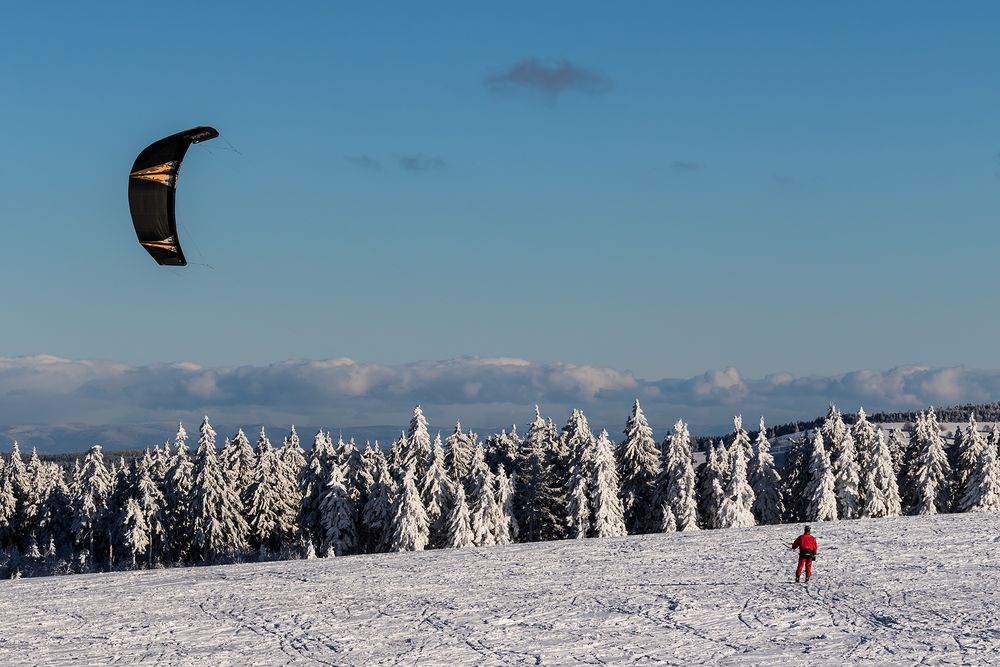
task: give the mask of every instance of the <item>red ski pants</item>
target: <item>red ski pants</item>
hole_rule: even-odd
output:
[[[795,575],[797,579],[801,576],[804,566],[806,575],[807,578],[812,576],[812,558],[802,558],[800,557],[796,571]]]

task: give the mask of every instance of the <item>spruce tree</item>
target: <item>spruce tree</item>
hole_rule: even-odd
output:
[[[806,522],[838,520],[837,503],[834,474],[825,450],[822,434],[817,431],[812,444],[812,455],[810,463],[810,480],[806,490]]]
[[[482,447],[477,447],[474,453],[472,470],[470,476],[468,503],[470,510],[470,526],[472,530],[475,546],[490,546],[496,544],[499,525],[502,519],[496,496],[494,475],[485,462],[485,453]]]
[[[387,550],[390,546],[392,514],[392,506],[397,494],[396,481],[378,444],[366,451],[371,452],[370,457],[374,464],[373,484],[367,501],[364,507],[362,520],[365,536],[365,551],[370,554]]]
[[[157,545],[162,545],[165,535],[165,500],[159,486],[152,476],[157,465],[147,449],[139,468],[135,498],[148,531],[148,546],[146,556],[147,566],[153,566],[155,560],[154,555]]]
[[[859,508],[861,501],[859,489],[860,481],[860,470],[857,460],[853,437],[850,433],[846,433],[840,442],[839,455],[833,466],[839,519],[856,519],[859,515]]]
[[[898,479],[903,466],[904,436],[902,432],[899,428],[895,428],[890,431],[887,444],[894,473]]]
[[[773,457],[770,452],[770,444],[767,438],[766,430],[763,417],[761,417],[758,434],[755,445],[755,454],[748,467],[749,480],[755,495],[755,499],[752,508],[756,521],[760,524],[776,524],[781,522],[785,513],[784,503],[781,495],[782,481],[776,469]]]
[[[697,530],[698,501],[692,451],[688,427],[681,419],[674,424],[672,433],[663,441],[661,474],[657,484],[659,491],[655,503],[662,512],[662,506],[669,506],[674,520],[675,529],[683,531]],[[660,516],[656,527],[662,531],[664,517]]]
[[[668,503],[664,503],[660,511],[662,518],[659,528],[660,532],[666,533],[675,532],[677,531],[677,523],[673,513],[672,509]]]
[[[513,470],[516,466],[518,451],[521,444],[521,440],[516,431],[516,426],[512,426],[512,430],[509,435],[506,430],[489,438],[487,443],[486,454],[487,463],[495,474],[501,465],[506,469]]]
[[[354,553],[357,547],[357,507],[345,483],[345,475],[341,465],[334,463],[330,469],[328,482],[320,503],[320,510],[324,532],[324,544],[333,549],[337,557]]]
[[[325,543],[325,529],[323,525],[323,514],[320,508],[321,501],[326,493],[331,468],[336,464],[336,456],[331,441],[327,434],[321,430],[316,433],[306,467],[303,471],[300,488],[301,501],[299,515],[299,522],[304,538],[316,548]]]
[[[751,527],[757,524],[752,509],[755,497],[752,489],[747,479],[747,472],[744,448],[740,440],[735,440],[731,449],[732,468],[718,514],[718,525],[722,528],[734,528]],[[742,430],[740,421],[737,421],[737,431]]]
[[[622,499],[627,529],[630,534],[638,534],[650,532],[657,527],[655,523],[654,501],[657,495],[657,481],[661,471],[660,452],[654,439],[652,430],[642,410],[637,398],[626,423],[624,432],[625,438],[618,450],[618,465],[621,476]]]
[[[901,512],[900,498],[895,471],[893,469],[892,456],[882,430],[880,428],[877,435],[877,444],[875,452],[866,462],[867,469],[862,472],[861,478],[867,486],[864,492],[861,496],[862,500],[859,510],[860,517],[879,518],[889,516],[898,516]]]
[[[456,422],[454,432],[445,439],[446,463],[452,478],[458,480],[466,479],[471,469],[473,452],[477,436],[473,433],[464,433],[460,422]]]
[[[74,516],[73,531],[77,544],[87,549],[89,554],[89,563],[97,560],[97,548],[105,538],[108,518],[107,513],[107,502],[111,491],[112,479],[104,463],[100,445],[95,444],[90,449],[84,459],[80,474],[80,484],[73,504]]]
[[[454,499],[447,517],[447,535],[444,547],[449,548],[461,548],[474,546],[474,537],[470,524],[470,515],[463,486],[459,483],[456,487]]]
[[[253,447],[242,429],[239,429],[235,436],[227,442],[223,449],[221,463],[235,490],[244,502],[248,499],[247,492],[252,483],[256,461]]]
[[[624,512],[620,495],[621,488],[614,453],[614,447],[606,430],[603,429],[594,446],[592,467],[593,475],[589,488],[592,522],[591,533],[596,537],[617,537],[626,535]]]
[[[122,519],[123,535],[123,541],[132,564],[132,568],[136,566],[138,557],[148,550],[150,546],[149,537],[150,530],[140,506],[135,497],[129,497],[126,503]]]
[[[535,418],[529,426],[518,457],[518,466],[515,478],[515,516],[520,529],[521,538],[525,541],[530,542],[553,538],[558,532],[561,519],[558,513],[560,504],[558,491],[551,487],[551,477],[549,473],[549,453],[551,446],[548,440],[550,432],[536,404],[535,409]]]
[[[187,435],[181,422],[175,439],[174,449],[168,465],[164,486],[165,504],[168,510],[166,518],[168,541],[167,557],[170,561],[181,562],[186,560],[190,551],[192,533],[190,511],[191,495],[194,481],[193,474],[193,467],[186,442]]]
[[[951,509],[951,471],[944,448],[944,441],[932,407],[925,416],[922,428],[915,432],[916,441],[915,446],[916,456],[912,463],[908,477],[909,491],[909,513],[914,514],[933,514],[946,512]]]
[[[724,447],[721,443],[710,443],[706,462],[701,468],[701,472],[698,484],[698,514],[704,528],[717,528],[721,527],[719,515],[724,494],[725,485],[728,485],[728,477],[724,460],[728,457]]]
[[[400,552],[407,551],[421,551],[428,545],[429,527],[428,520],[415,483],[415,462],[411,462],[402,477],[401,488],[392,509],[391,536],[389,547],[390,551]]]
[[[844,421],[841,413],[834,404],[831,403],[825,419],[821,427],[821,434],[823,435],[825,447],[831,460],[831,464],[835,465],[839,456],[842,443],[845,437],[850,433]]]
[[[956,480],[955,487],[955,500],[958,511],[968,511],[965,500],[969,487],[969,481],[979,467],[981,453],[987,446],[986,439],[979,430],[974,414],[971,414],[965,433],[959,440],[956,434],[958,457],[955,473]]]
[[[973,512],[1000,512],[1000,462],[997,458],[997,448],[991,443],[981,448],[976,464],[969,477],[966,484],[966,490],[961,500],[960,505],[962,511]]]
[[[292,544],[296,537],[295,508],[283,494],[287,489],[287,471],[280,461],[265,432],[262,427],[256,450],[257,461],[253,481],[249,490],[250,502],[247,510],[253,545],[265,551],[276,552],[285,546]]]
[[[513,498],[515,491],[515,481],[513,477],[508,476],[502,464],[498,470],[496,478],[497,494],[497,505],[499,510],[500,518],[497,528],[497,544],[508,544],[514,542],[519,536],[519,526],[515,515]]]
[[[431,459],[421,491],[422,502],[426,511],[430,527],[429,545],[433,548],[442,546],[446,536],[446,520],[449,507],[453,484],[447,474],[444,449],[439,433],[433,441]]]
[[[732,453],[735,448],[740,448],[743,452],[744,462],[750,461],[753,457],[753,452],[749,436],[743,426],[742,415],[738,415],[733,418],[734,428],[733,440],[728,449],[730,454],[730,462],[734,460]]]
[[[245,551],[250,546],[248,541],[250,529],[243,516],[242,502],[233,485],[233,480],[227,476],[217,457],[215,432],[206,415],[199,429],[199,441],[194,464],[195,469],[190,511],[193,534],[192,547],[203,562],[215,562],[231,558]]]
[[[414,481],[418,488],[422,487],[431,461],[432,451],[432,444],[428,429],[428,424],[419,404],[414,409],[406,436],[401,464],[403,471],[412,464],[414,468]]]
[[[806,435],[790,438],[790,446],[786,453],[781,472],[781,477],[783,481],[783,490],[782,494],[785,502],[786,514],[785,521],[796,522],[805,519],[806,513],[806,489],[809,483],[810,475],[810,462],[812,458],[812,440]]]

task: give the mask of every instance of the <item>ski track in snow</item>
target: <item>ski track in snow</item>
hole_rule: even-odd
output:
[[[807,585],[792,583],[795,553],[783,547],[797,535],[796,525],[492,548],[0,581],[0,665],[66,664],[254,665],[754,665],[822,664],[937,665],[1000,664],[1000,567],[994,557],[1000,545],[1000,515],[952,515],[948,516],[853,521],[814,525],[821,546],[814,579]]]

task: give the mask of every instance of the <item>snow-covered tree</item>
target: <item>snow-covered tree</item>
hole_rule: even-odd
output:
[[[857,463],[862,475],[865,470],[869,469],[868,458],[874,454],[878,447],[878,428],[868,420],[864,408],[860,407],[858,411],[856,420],[849,432],[853,439]],[[864,479],[859,479],[859,504],[865,503],[864,492],[871,484]]]
[[[278,452],[281,484],[280,494],[286,505],[287,520],[293,523],[300,542],[305,538],[301,527],[298,523],[302,502],[302,492],[303,480],[306,470],[306,457],[294,424],[292,425],[289,434],[283,441],[282,446]]]
[[[325,544],[333,550],[338,557],[354,553],[357,547],[357,508],[351,494],[345,484],[345,476],[342,466],[334,462],[329,472],[329,479],[320,503],[320,510]]]
[[[873,455],[869,456],[865,464],[866,468],[860,476],[866,486],[864,493],[861,494],[862,502],[859,509],[859,516],[874,518],[899,515],[901,511],[900,499],[895,471],[893,469],[892,456],[882,430],[879,428],[876,439],[876,449]]]
[[[825,447],[831,460],[831,464],[835,465],[840,454],[841,445],[845,437],[849,434],[849,430],[844,421],[841,413],[835,405],[831,403],[825,419],[821,427],[821,434],[823,435]]]
[[[414,472],[415,462],[411,462],[407,468],[402,478],[401,489],[393,505],[391,528],[391,539],[389,545],[389,550],[397,552],[408,551],[421,551],[428,545],[429,525],[427,516],[414,480]]]
[[[761,417],[755,447],[755,453],[748,465],[748,471],[749,481],[755,495],[752,510],[756,519],[759,524],[776,524],[781,522],[785,513],[784,503],[781,495],[782,485],[781,479],[776,469],[773,457],[770,452],[770,447],[763,417]]]
[[[515,490],[515,480],[507,474],[502,464],[498,469],[496,477],[497,495],[497,504],[499,512],[499,521],[497,527],[497,544],[509,544],[517,539],[519,532],[519,526],[515,517],[513,498]]]
[[[66,552],[71,543],[71,532],[73,516],[72,494],[65,480],[62,468],[57,464],[51,463],[43,468],[43,473],[46,478],[45,486],[46,490],[38,516],[38,540],[40,544],[51,544]],[[3,507],[0,499],[0,517],[2,517]],[[3,496],[2,482],[0,482],[0,497]]]
[[[571,416],[563,430],[562,439],[569,456],[570,466],[566,488],[567,506],[566,521],[570,538],[579,539],[586,537],[590,532],[592,525],[592,516],[589,498],[594,476],[593,471],[595,441],[584,414],[579,409],[574,409]]]
[[[474,546],[474,537],[470,524],[470,516],[463,485],[456,485],[454,498],[447,519],[447,536],[445,542],[445,548],[461,548]]]
[[[430,527],[430,534],[429,543],[431,547],[438,547],[443,544],[446,536],[446,520],[453,484],[447,474],[445,459],[445,453],[439,433],[435,439],[432,446],[431,458],[421,491],[422,502],[426,511]]]
[[[830,521],[838,519],[837,502],[834,474],[825,450],[822,434],[817,431],[812,444],[812,455],[810,463],[810,482],[806,489],[806,512],[805,521]]]
[[[624,511],[620,495],[620,484],[614,454],[614,447],[606,430],[603,429],[594,446],[592,466],[593,478],[589,488],[592,522],[591,531],[594,537],[619,537],[627,534],[624,519]]]
[[[453,479],[458,480],[466,479],[471,469],[473,452],[476,441],[476,434],[463,432],[461,422],[456,422],[454,432],[445,439],[446,463]]]
[[[144,523],[148,531],[147,550],[146,558],[148,566],[152,566],[154,562],[154,550],[157,544],[162,545],[166,532],[165,519],[166,511],[164,506],[165,500],[159,486],[153,478],[156,464],[153,458],[147,449],[138,470],[135,498]]]
[[[534,419],[529,427],[518,457],[518,466],[515,477],[515,513],[522,540],[530,542],[546,539],[553,539],[561,532],[561,517],[562,507],[561,490],[553,487],[553,477],[550,473],[549,455],[553,445],[549,441],[551,433],[547,423],[541,416],[536,404]]]
[[[472,469],[470,476],[468,503],[470,510],[470,526],[472,530],[475,546],[490,546],[496,544],[500,523],[502,519],[499,507],[497,503],[495,477],[485,462],[485,453],[482,447],[477,447],[474,453]]]
[[[105,536],[107,518],[107,502],[111,492],[112,482],[111,476],[104,463],[100,445],[95,444],[90,449],[84,459],[80,475],[80,484],[73,504],[74,514],[73,531],[77,544],[87,548],[92,558],[97,558],[95,548]]]
[[[506,430],[489,438],[486,450],[486,460],[491,469],[496,472],[501,465],[508,470],[515,469],[519,449],[522,442],[517,433],[515,424],[508,435]]]
[[[809,483],[810,475],[810,463],[812,456],[812,441],[808,433],[790,438],[790,446],[786,452],[781,471],[782,484],[782,496],[784,500],[786,512],[784,521],[799,521],[804,519],[806,514],[806,489]]]
[[[966,491],[960,502],[961,511],[978,512],[1000,512],[1000,462],[997,458],[997,449],[993,443],[988,443],[980,449],[976,465],[971,472],[966,484]]]
[[[739,448],[743,450],[744,460],[746,462],[752,459],[753,453],[749,435],[743,427],[742,415],[736,415],[733,420],[734,426],[734,431],[733,440],[729,447],[730,461],[732,462],[733,458],[732,453],[735,448]]]
[[[681,419],[674,424],[672,433],[663,441],[661,473],[657,484],[659,491],[655,502],[661,511],[664,505],[669,506],[674,520],[675,529],[683,531],[697,530],[698,502],[693,457],[688,427]],[[663,517],[659,517],[658,527],[662,531]]]
[[[657,481],[661,469],[660,452],[654,439],[652,430],[642,410],[638,399],[636,399],[624,430],[625,439],[618,448],[618,465],[621,476],[622,499],[627,529],[630,534],[638,534],[650,532],[656,528],[654,502],[657,495]]]
[[[911,463],[907,477],[908,487],[908,509],[911,514],[933,514],[947,512],[951,507],[951,469],[945,452],[943,438],[932,407],[923,417],[921,427],[914,430],[916,456]]]
[[[859,489],[860,481],[860,468],[858,464],[853,437],[848,431],[841,439],[839,447],[839,455],[833,466],[839,519],[854,519],[858,517],[861,500]]]
[[[738,439],[731,448],[732,471],[727,481],[719,511],[718,518],[719,528],[734,528],[751,527],[757,524],[752,509],[755,497],[747,478],[745,451],[743,446]],[[738,431],[743,429],[739,420],[737,426]]]
[[[248,499],[247,492],[252,483],[256,459],[252,445],[242,429],[239,429],[235,436],[227,442],[223,449],[221,457],[221,463],[235,490],[244,502]]]
[[[662,517],[660,527],[660,532],[668,533],[677,531],[677,523],[673,513],[672,509],[668,503],[664,503],[661,509],[661,513]]]
[[[389,548],[392,525],[392,507],[397,493],[396,482],[381,449],[377,444],[365,450],[373,464],[373,483],[363,510],[362,523],[364,527],[366,552],[371,553],[383,551]]]
[[[288,490],[287,473],[262,427],[255,452],[257,460],[253,481],[249,490],[250,501],[247,511],[253,544],[267,551],[275,552],[294,541],[296,536],[296,519],[297,509],[286,494]]]
[[[203,561],[212,562],[230,558],[248,549],[249,527],[243,516],[242,502],[233,485],[233,480],[227,476],[217,457],[215,432],[206,415],[199,429],[199,442],[194,465],[195,470],[191,498],[190,512],[193,534],[192,545]]]
[[[140,506],[135,497],[129,497],[126,504],[122,521],[124,543],[133,567],[135,567],[139,556],[148,551],[150,544],[149,536],[150,530]]]
[[[414,409],[407,433],[401,462],[403,471],[412,464],[414,468],[414,481],[418,488],[422,486],[431,461],[432,451],[432,442],[429,434],[427,421],[419,404]]]
[[[315,436],[306,467],[303,470],[300,483],[300,494],[302,499],[299,510],[299,524],[305,539],[316,547],[325,542],[325,529],[323,525],[323,514],[320,508],[321,501],[326,493],[331,469],[336,463],[336,455],[329,434],[319,430]]]
[[[887,446],[889,451],[894,473],[898,478],[902,469],[904,445],[905,436],[899,428],[895,428],[890,431],[887,442]]]
[[[724,489],[728,482],[728,477],[726,461],[728,456],[722,443],[712,443],[709,447],[707,459],[701,470],[700,478],[698,482],[698,515],[702,523],[702,527],[709,528],[721,528],[719,516],[723,499],[725,494]]]
[[[174,561],[184,561],[188,556],[190,550],[192,533],[190,511],[191,495],[194,482],[194,466],[190,459],[186,432],[182,423],[179,424],[172,455],[169,462],[164,483],[165,506],[168,510],[166,518],[167,530],[166,550],[168,559]]]
[[[968,511],[965,500],[969,487],[969,481],[979,467],[981,453],[987,446],[986,439],[979,430],[974,413],[970,418],[966,429],[960,438],[956,435],[958,458],[955,473],[956,480],[955,485],[955,499],[958,511]]]

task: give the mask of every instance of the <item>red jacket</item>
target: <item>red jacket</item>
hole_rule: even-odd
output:
[[[818,545],[814,537],[808,533],[804,533],[795,540],[792,545],[792,549],[810,550],[814,553],[818,553]]]

